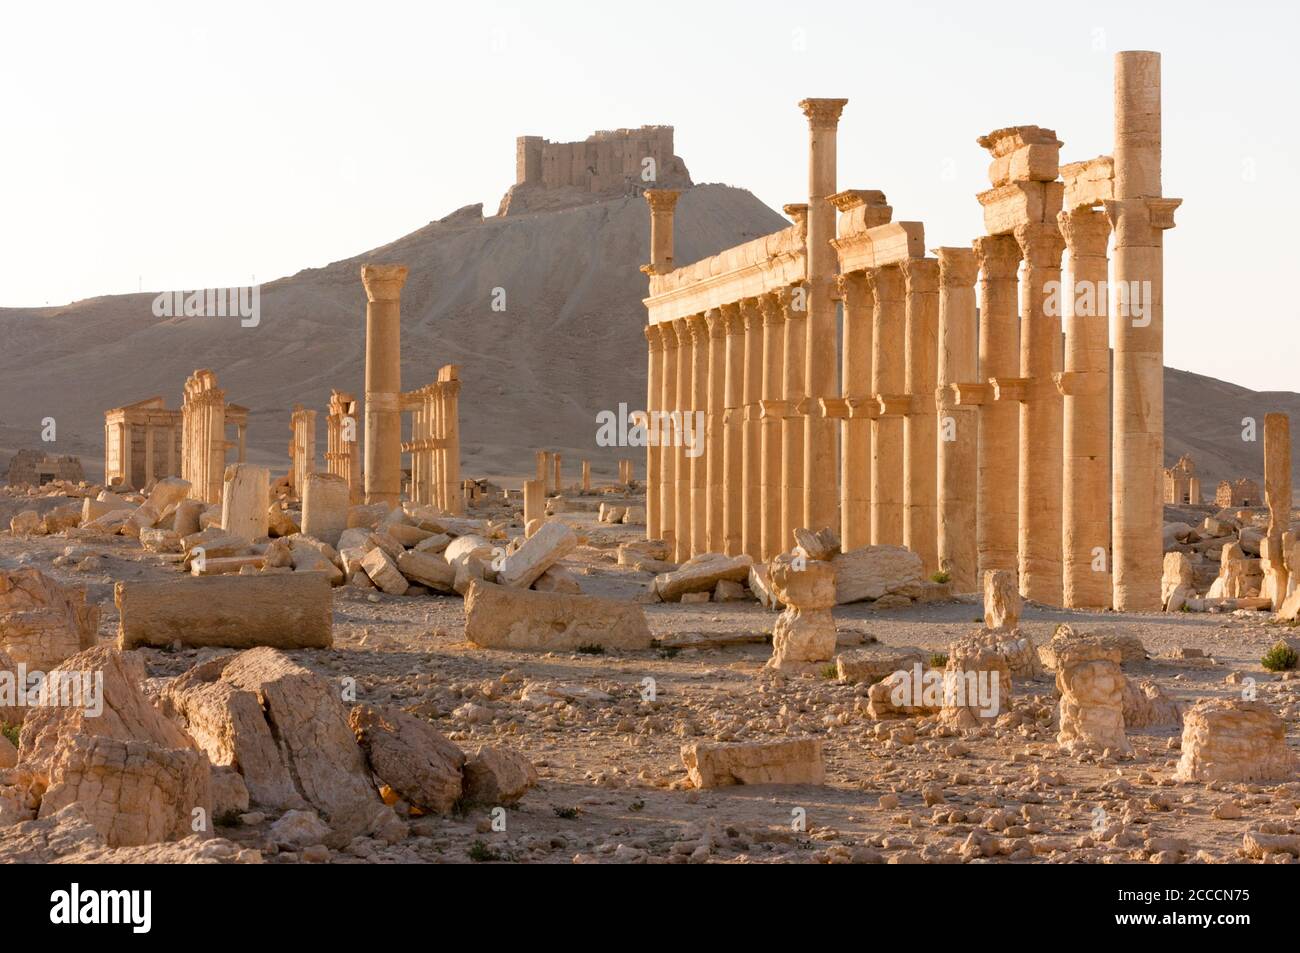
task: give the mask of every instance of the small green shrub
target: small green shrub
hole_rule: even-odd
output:
[[[22,726],[5,724],[0,726],[0,733],[7,739],[17,748],[19,743],[19,738]]]
[[[838,678],[838,670],[836,664],[829,664],[821,667],[821,676],[825,679],[834,679]]]
[[[576,652],[580,654],[593,655],[603,655],[605,651],[603,645],[593,643],[577,645]]]
[[[948,583],[951,579],[951,574],[945,571],[937,571],[931,575],[930,580],[939,584]]]
[[[1272,672],[1292,670],[1296,668],[1299,661],[1297,653],[1284,642],[1278,642],[1261,658],[1261,663],[1265,669]]]
[[[553,811],[556,816],[562,819],[571,820],[576,818],[579,812],[576,807],[554,807]]]
[[[476,862],[484,862],[495,861],[501,859],[499,853],[494,849],[490,847],[482,840],[475,840],[469,847],[467,852],[470,859]]]
[[[949,658],[946,653],[935,653],[930,657],[929,662],[930,667],[936,669],[946,668]]]

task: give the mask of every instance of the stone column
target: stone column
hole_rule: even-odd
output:
[[[144,481],[147,486],[155,477],[155,463],[154,440],[155,431],[152,425],[146,422],[144,426],[145,438],[145,464]]]
[[[591,477],[590,462],[584,459],[581,466],[582,480],[582,492],[585,494],[591,492]],[[656,501],[656,508],[661,510],[660,499],[662,488],[661,483],[654,489],[654,497]],[[662,529],[657,523],[656,530]],[[649,494],[646,499],[649,500]],[[659,538],[657,535],[653,538]]]
[[[1056,222],[1018,225],[1014,231],[1025,263],[1021,286],[1021,357],[1020,376],[1023,380],[1020,415],[1019,532],[1018,560],[1020,585],[1023,598],[1051,605],[1062,604],[1062,402],[1054,377],[1061,369],[1061,319],[1055,301],[1059,299],[1063,240]]]
[[[739,304],[724,305],[722,311],[725,322],[725,359],[722,414],[723,436],[722,468],[723,530],[722,550],[730,556],[740,555],[743,550],[743,522],[745,506],[743,462],[745,347],[745,321]]]
[[[746,298],[741,303],[741,314],[744,324],[744,374],[742,400],[744,410],[742,464],[742,551],[757,561],[762,559],[762,505],[761,404],[763,373],[763,320],[758,298]]]
[[[871,541],[871,419],[865,412],[872,392],[873,293],[864,271],[839,275],[839,290],[843,305],[842,364],[841,387],[847,415],[841,422],[841,477],[840,536],[843,550],[847,551],[869,545]]]
[[[675,458],[674,561],[680,563],[686,561],[691,553],[691,542],[690,459],[687,455],[686,430],[690,415],[692,391],[692,333],[686,318],[676,318],[672,323],[678,341],[676,385],[676,407],[678,414],[678,428],[674,453]]]
[[[1265,579],[1261,595],[1272,599],[1274,611],[1280,608],[1288,593],[1289,571],[1295,568],[1285,565],[1283,538],[1289,531],[1293,500],[1292,492],[1291,440],[1288,414],[1282,413],[1267,413],[1264,422],[1264,493],[1269,512],[1268,526],[1261,553]]]
[[[980,579],[989,571],[1017,571],[1019,458],[1019,408],[1014,402],[993,400],[990,391],[980,409],[977,502],[977,542]],[[980,271],[979,294],[979,376],[986,381],[1015,379],[1019,374],[1019,328],[1017,282],[1020,251],[1015,239],[1008,235],[977,238],[972,245]]]
[[[1110,472],[1109,427],[1102,425],[1110,416],[1110,359],[1106,302],[1108,279],[1107,246],[1110,228],[1102,211],[1085,207],[1058,213],[1059,227],[1067,246],[1071,287],[1062,292],[1065,332],[1064,371],[1057,376],[1057,386],[1063,397],[1063,500],[1062,507],[1063,605],[1070,608],[1107,608],[1111,605],[1109,476]]]
[[[897,265],[868,270],[867,275],[873,292],[872,391],[878,406],[878,415],[872,422],[871,506],[873,545],[904,545],[904,492],[903,488],[904,434],[903,418],[909,404],[905,392],[905,360],[906,326],[904,282],[901,270]]]
[[[530,481],[526,481],[523,486],[523,516],[525,531],[532,520],[545,518],[545,485],[543,480],[535,479]]]
[[[312,473],[305,476],[304,484],[300,491],[302,503],[302,534],[315,538],[336,548],[342,532],[347,528],[350,499],[349,488],[345,479],[331,473]]]
[[[761,540],[762,559],[767,560],[782,551],[781,511],[782,491],[782,425],[786,412],[782,397],[784,360],[783,356],[785,336],[784,329],[786,311],[777,293],[766,293],[760,298],[763,326],[763,374],[761,392],[761,509],[762,513]]]
[[[793,531],[805,524],[804,452],[807,433],[802,418],[805,410],[806,386],[807,316],[807,289],[801,285],[780,291],[780,303],[785,313],[782,394],[785,416],[782,426],[781,479],[781,535],[777,553],[794,546]]]
[[[444,443],[444,477],[446,489],[446,510],[452,515],[464,515],[465,504],[460,465],[460,426],[458,401],[461,381],[452,375],[456,373],[455,369],[448,371],[449,379],[442,381],[442,408]]]
[[[651,189],[643,193],[651,212],[651,234],[650,243],[651,261],[648,268],[650,274],[664,274],[673,270],[673,227],[674,209],[680,194],[677,190]]]
[[[828,198],[837,192],[836,131],[846,99],[804,99],[799,105],[809,120],[809,193],[807,219],[806,317],[804,332],[805,366],[800,397],[808,396],[812,405],[804,415],[804,448],[800,455],[803,472],[797,481],[802,494],[800,514],[791,519],[792,526],[786,526],[785,546],[793,545],[792,528],[803,525],[815,530],[839,525],[837,473],[837,422],[813,409],[823,397],[837,397],[837,317],[835,279],[837,255],[830,243],[836,236],[836,210]]]
[[[562,485],[561,455],[558,451],[553,454],[553,477],[555,492],[558,495],[563,492]]]
[[[1153,52],[1128,51],[1116,53],[1115,86],[1114,200],[1104,203],[1115,234],[1113,282],[1121,303],[1115,316],[1112,448],[1112,534],[1113,604],[1116,611],[1159,609],[1162,556],[1162,485],[1164,429],[1163,350],[1163,231],[1173,226],[1173,213],[1181,200],[1161,198],[1161,168],[1160,54]]]
[[[268,520],[270,477],[268,468],[237,462],[227,467],[224,474],[222,496],[222,528],[228,533],[252,541],[268,536]]]
[[[541,481],[543,485],[543,493],[545,491],[549,476],[549,463],[547,451],[539,450],[535,452],[535,479]]]
[[[663,348],[662,383],[658,405],[661,411],[661,419],[659,429],[661,482],[659,496],[660,519],[658,536],[668,544],[670,554],[675,553],[676,537],[676,447],[677,439],[673,416],[678,412],[677,392],[678,340],[672,322],[657,324]]]
[[[648,324],[644,330],[648,346],[647,391],[647,436],[646,465],[647,469],[646,494],[646,526],[648,539],[659,539],[662,531],[660,498],[662,474],[662,459],[659,441],[659,413],[663,381],[664,347],[658,324]],[[584,493],[590,490],[588,461],[582,461],[582,487]]]
[[[710,310],[705,314],[708,330],[708,356],[706,406],[706,441],[705,445],[707,505],[705,550],[709,552],[723,552],[725,548],[724,505],[724,434],[725,375],[726,371],[726,314],[735,312],[737,306],[733,304]]]
[[[918,258],[905,260],[901,265],[905,284],[905,390],[909,398],[909,408],[904,423],[904,545],[922,558],[924,576],[928,577],[938,570],[937,525],[937,417],[934,396],[937,385],[937,363],[939,308],[939,265],[937,259]]]
[[[701,313],[688,318],[692,342],[689,405],[692,412],[690,432],[692,436],[692,445],[689,449],[690,528],[688,558],[708,551],[707,522],[708,505],[707,456],[707,430],[700,424],[707,420],[709,369],[709,322],[714,319]]]
[[[976,524],[976,496],[978,481],[979,406],[956,403],[956,390],[950,385],[976,382],[978,374],[978,322],[975,289],[977,262],[972,248],[943,247],[934,249],[940,268],[938,351],[936,406],[938,416],[937,546],[939,570],[948,574],[956,593],[976,592],[979,584]]]
[[[132,428],[128,421],[122,423],[122,444],[121,463],[123,475],[122,485],[129,489],[143,489],[133,486],[132,469],[133,462],[132,445]]]
[[[368,301],[366,319],[364,474],[366,502],[370,504],[382,502],[391,508],[399,505],[401,489],[401,429],[400,295],[409,270],[403,265],[366,265],[360,270]]]

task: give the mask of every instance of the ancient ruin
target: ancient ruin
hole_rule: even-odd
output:
[[[191,497],[209,503],[219,502],[226,463],[231,449],[236,451],[235,462],[244,463],[248,408],[226,402],[225,391],[218,387],[216,376],[211,370],[200,369],[185,381],[182,410],[181,477],[191,484]],[[231,440],[228,435],[231,428],[235,430],[235,439]]]

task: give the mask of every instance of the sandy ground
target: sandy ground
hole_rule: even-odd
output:
[[[866,686],[839,685],[828,674],[783,679],[763,672],[771,648],[762,642],[725,648],[540,655],[480,649],[464,641],[464,609],[459,597],[396,597],[346,586],[335,590],[335,648],[290,654],[329,678],[355,678],[360,701],[395,704],[423,716],[467,751],[481,744],[508,745],[533,759],[542,781],[505,815],[505,831],[492,830],[488,813],[412,819],[412,836],[395,847],[362,838],[331,856],[331,862],[464,862],[470,860],[680,862],[960,862],[967,840],[982,842],[989,861],[1110,862],[1238,859],[1243,833],[1271,821],[1278,831],[1300,831],[1300,782],[1272,786],[1183,784],[1171,780],[1179,746],[1177,729],[1129,732],[1136,756],[1126,761],[1077,760],[1056,750],[1051,674],[1014,685],[1016,710],[1026,712],[1024,725],[959,733],[928,720],[873,722],[864,713]],[[1234,672],[1256,679],[1260,698],[1282,713],[1295,748],[1300,681],[1266,673],[1258,659],[1287,630],[1260,614],[1120,614],[1061,610],[1029,605],[1021,629],[1042,645],[1061,621],[1085,632],[1104,627],[1140,636],[1152,660],[1125,668],[1130,679],[1153,678],[1180,703],[1242,692],[1224,679]],[[736,787],[706,791],[685,790],[680,748],[686,742],[778,739],[806,735],[824,739],[828,783],[822,787]],[[177,571],[165,558],[142,551],[134,540],[17,539],[0,533],[0,566],[34,565],[67,583],[82,585],[103,608],[101,639],[115,635],[114,581],[164,577]],[[905,609],[875,610],[866,603],[835,610],[843,648],[869,640],[945,651],[951,640],[976,628],[981,609],[973,597]],[[651,575],[616,565],[615,547],[644,529],[597,524],[593,511],[563,515],[587,533],[587,543],[566,562],[591,594],[630,599],[645,591]],[[656,639],[694,633],[770,633],[776,616],[752,602],[645,606]],[[267,835],[270,819],[218,830],[222,836],[262,850],[271,862],[296,862],[298,854],[278,853]],[[144,651],[150,676],[160,680],[179,674],[214,650]],[[103,555],[102,569],[86,572],[51,564],[67,548]],[[524,685],[545,681],[562,697],[544,708],[525,707],[518,700]],[[1123,823],[1123,833],[1106,844],[1093,844],[1096,818]],[[1241,806],[1241,818],[1220,821],[1211,812],[1228,800]],[[1213,661],[1173,659],[1184,648],[1201,648]],[[915,729],[912,740],[889,733],[905,724]],[[654,679],[654,701],[643,700],[647,679]]]

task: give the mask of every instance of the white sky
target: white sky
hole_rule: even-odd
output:
[[[677,148],[697,182],[720,181],[749,188],[774,208],[806,197],[806,122],[795,103],[808,95],[849,97],[840,128],[839,186],[884,189],[899,219],[925,222],[928,247],[966,243],[983,231],[975,193],[985,187],[988,158],[974,138],[996,127],[1029,122],[1056,129],[1067,162],[1111,151],[1112,56],[1119,49],[1154,49],[1163,52],[1165,194],[1183,198],[1176,229],[1166,234],[1166,363],[1261,389],[1296,390],[1300,307],[1283,289],[1292,273],[1299,213],[1296,42],[1297,3],[873,3],[569,2],[538,3],[6,3],[0,37],[0,306],[58,304],[100,294],[262,282],[385,244],[465,204],[482,200],[490,213],[514,176],[514,139],[524,133],[568,142],[600,129],[660,122],[675,125]]]

